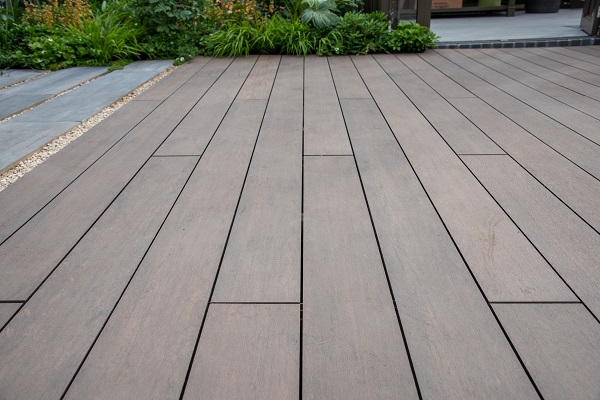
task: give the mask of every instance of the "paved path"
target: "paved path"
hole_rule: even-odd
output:
[[[326,399],[597,399],[600,395],[600,183],[600,52],[594,47],[574,49],[442,50],[422,54],[317,58],[266,56],[231,59],[198,58],[185,64],[0,194],[0,398],[5,399],[193,399],[287,398]]]
[[[123,69],[108,73],[106,67],[83,67],[60,70],[27,82],[0,91],[0,120],[34,106],[37,106],[0,124],[0,171],[8,169],[47,143],[118,100],[172,65],[172,61],[164,60],[162,61],[140,61],[129,64]],[[60,96],[56,96],[72,88],[74,89]]]

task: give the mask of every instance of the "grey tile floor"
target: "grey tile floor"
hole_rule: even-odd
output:
[[[431,21],[431,29],[441,37],[441,42],[484,40],[502,40],[567,37],[574,37],[587,36],[579,27],[582,9],[561,9],[558,13],[542,14],[529,14],[519,10],[514,17],[508,17],[503,13],[479,16],[443,17],[433,17]]]

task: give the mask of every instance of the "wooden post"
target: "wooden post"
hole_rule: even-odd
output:
[[[507,13],[506,15],[511,17],[516,15],[515,14],[516,4],[516,0],[508,0],[507,9]]]
[[[425,27],[430,27],[431,16],[432,0],[417,0],[417,11],[416,22]],[[515,0],[508,0],[510,1],[515,2]]]

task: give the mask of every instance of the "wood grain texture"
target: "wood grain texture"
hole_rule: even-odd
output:
[[[280,63],[281,57],[277,55],[261,55],[258,59],[251,72],[237,96],[236,99],[259,99],[268,100],[270,95],[274,80]]]
[[[213,301],[272,302],[298,302],[300,298],[301,244],[302,160],[303,76],[303,58],[283,57],[275,82],[237,212],[213,296]]]
[[[561,103],[531,88],[524,85],[513,79],[503,75],[481,64],[472,62],[469,58],[462,54],[463,50],[446,52],[441,53],[445,57],[476,76],[542,113],[560,123],[564,124],[574,131],[600,145],[600,121],[573,108],[566,107]]]
[[[536,139],[529,136],[517,125],[500,114],[486,104],[476,99],[453,99],[452,103],[465,115],[498,143],[509,154],[527,170],[539,179],[542,183],[589,223],[598,230],[600,226],[600,199],[597,195],[598,185],[598,180],[588,174],[551,149],[540,144]]]
[[[406,65],[423,80],[431,85],[434,85],[434,89],[444,98],[477,97],[467,89],[445,75],[445,70],[435,68],[422,59],[419,54],[403,54],[400,58],[402,62]],[[434,55],[436,54],[428,51],[425,55]]]
[[[298,305],[264,304],[211,304],[199,343],[197,355],[194,361],[183,399],[197,399],[201,398],[214,399],[299,399],[299,385],[300,311]]]
[[[236,100],[199,163],[120,302],[68,392],[66,399],[101,398],[179,399],[204,314],[222,255],[254,144],[266,104],[265,100]],[[160,158],[168,160],[180,158]]]
[[[256,56],[235,59],[194,107],[185,117],[155,154],[159,155],[201,155],[224,117],[255,63],[257,58]]]
[[[421,57],[437,68],[443,70],[448,77],[463,85],[478,96],[482,100],[506,118],[510,120],[542,142],[559,152],[596,177],[600,178],[600,165],[596,161],[599,155],[599,150],[597,146],[592,146],[589,140],[563,125],[516,99],[492,85],[478,78],[435,52],[428,52]],[[495,142],[507,152],[511,154],[511,149],[507,148],[497,137],[491,137]],[[449,98],[448,100],[455,106],[461,99]],[[479,119],[487,117],[487,114],[481,114]],[[470,119],[481,128],[476,120]],[[422,73],[418,70],[414,70],[418,74]],[[467,98],[462,103],[468,103]],[[523,131],[522,136],[527,136]]]
[[[377,55],[375,59],[403,92],[419,110],[454,151],[459,154],[504,154],[503,150],[496,145],[473,124],[463,116],[449,103],[434,90],[440,81],[448,79],[442,76],[435,76],[435,80],[426,83],[417,76],[402,62],[405,57],[401,54],[395,57],[390,55]]]
[[[579,51],[572,48],[551,48],[551,50],[557,53],[562,55],[589,63],[593,64],[600,65],[600,54],[591,46],[577,46],[586,49],[590,49],[590,51]]]
[[[195,76],[200,75],[199,71],[211,61],[211,58],[199,56],[177,67],[176,73],[171,73],[156,83],[151,87],[133,99],[133,101],[151,101],[149,100],[163,101],[170,97],[175,92],[181,89],[183,85]]]
[[[77,242],[98,217],[176,126],[203,94],[225,67],[229,64],[230,60],[217,60],[208,64],[202,75],[192,81],[184,90],[176,92],[158,107],[118,143],[105,154],[90,168],[0,247],[0,272],[4,278],[0,282],[0,299],[25,300],[39,284]]]
[[[138,124],[160,104],[155,101],[129,103],[94,127],[87,133],[45,161],[43,167],[35,168],[0,193],[0,242],[5,240],[63,190]]]
[[[352,153],[348,138],[346,129],[328,63],[327,58],[314,56],[305,57],[304,94],[304,155],[348,155]]]
[[[463,159],[471,170],[550,263],[594,313],[598,317],[600,317],[600,269],[600,236],[522,168],[508,157],[492,157],[464,156]]]
[[[505,49],[501,51],[489,49],[479,49],[483,53],[489,55],[522,70],[571,90],[596,100],[600,100],[600,93],[597,87],[542,66],[518,57],[509,49]]]
[[[557,276],[547,263],[494,201],[442,139],[371,57],[356,58],[355,63],[385,118],[403,149],[436,208],[488,298],[494,301],[533,301],[572,300],[574,296]],[[344,112],[345,117],[360,111]],[[370,113],[360,113],[365,119]],[[377,112],[370,105],[369,112]],[[398,113],[399,108],[405,112]]]
[[[80,365],[132,275],[139,264],[198,159],[187,157],[167,160],[163,159],[151,159],[125,190],[56,270],[0,334],[0,356],[3,362],[0,368],[0,392],[4,399],[55,399],[61,396]]]
[[[403,153],[372,100],[343,100],[342,105],[377,234],[423,398],[430,399],[535,398],[535,393],[473,279],[423,190]]]
[[[600,77],[594,74],[591,74],[574,66],[553,60],[531,52],[524,49],[511,49],[512,53],[519,57],[534,63],[545,67],[570,77],[578,79],[596,86],[600,86]]]
[[[577,46],[573,48],[569,50],[571,50],[586,54],[591,55],[595,57],[600,58],[600,51],[594,46]]]
[[[402,399],[417,398],[416,389],[377,245],[353,159],[346,157],[306,157],[305,161],[304,246],[303,374],[303,399],[335,398],[354,399],[374,398],[381,399]]]
[[[362,98],[372,98],[366,89],[352,62],[348,56],[334,56],[328,58],[330,69],[334,76],[334,82],[339,99]]]
[[[556,104],[557,107],[564,107],[565,104],[575,109],[584,113],[588,116],[598,120],[600,117],[597,112],[600,107],[600,102],[581,94],[563,87],[558,84],[539,77],[535,74],[529,73],[501,61],[493,57],[476,50],[471,49],[459,50],[464,55],[477,62],[503,75],[507,76],[508,79],[513,80],[554,99],[559,101],[563,106]]]
[[[558,62],[589,72],[596,75],[600,75],[600,65],[597,64],[597,60],[595,57],[591,59],[593,61],[582,59],[586,56],[579,55],[570,51],[566,51],[559,47],[550,47],[546,48],[536,48],[526,49],[527,51]]]
[[[572,399],[584,399],[595,400],[600,398],[600,381],[597,376],[600,369],[600,326],[581,304],[494,304],[494,309],[532,376],[544,398],[549,400]]]
[[[2,328],[17,311],[21,306],[23,304],[19,303],[0,303],[0,329],[3,329]]]

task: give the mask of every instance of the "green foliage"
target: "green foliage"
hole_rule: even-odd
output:
[[[72,25],[66,33],[76,40],[77,46],[81,55],[85,54],[85,58],[101,64],[108,64],[113,60],[136,58],[145,51],[138,41],[145,32],[145,29],[135,21],[127,2],[116,0],[109,3],[103,2],[102,8],[92,20],[83,22],[79,30]]]
[[[364,54],[381,51],[385,50],[385,35],[387,35],[389,23],[384,13],[379,12],[375,12],[370,14],[360,13],[346,13],[340,20],[336,29],[343,39],[343,46],[340,51],[340,54]]]
[[[311,26],[317,29],[330,29],[338,23],[339,17],[334,13],[338,11],[337,9],[335,0],[302,0],[302,4],[307,6],[303,9],[300,15],[300,18],[304,24]]]
[[[399,25],[395,30],[390,33],[386,41],[386,46],[389,51],[396,52],[422,52],[426,50],[435,48],[435,41],[440,38],[428,28],[415,23],[404,23]]]
[[[202,2],[194,0],[133,0],[133,5],[142,23],[153,33],[157,33],[182,32],[186,30],[193,29],[205,18],[202,12]]]
[[[355,12],[353,13],[359,12],[363,9],[364,5],[364,0],[336,0],[336,3],[338,11],[338,15],[342,16],[349,12]]]
[[[276,52],[283,54],[298,55],[305,55],[311,53],[315,47],[315,39],[313,33],[310,28],[299,20],[288,20],[275,16],[267,25],[266,34],[270,39]]]
[[[336,30],[332,30],[326,34],[318,37],[316,44],[316,54],[320,56],[329,56],[333,55],[346,54],[344,47],[344,39],[340,31]]]
[[[230,24],[226,30],[218,31],[210,35],[207,40],[207,53],[219,57],[228,56],[230,57],[250,54],[256,40],[260,33],[259,28],[247,21],[245,21],[240,24]]]
[[[19,0],[4,0],[3,4],[0,8],[0,53],[8,48],[8,46],[11,41],[11,31],[18,22],[20,18],[21,14],[19,7]]]

